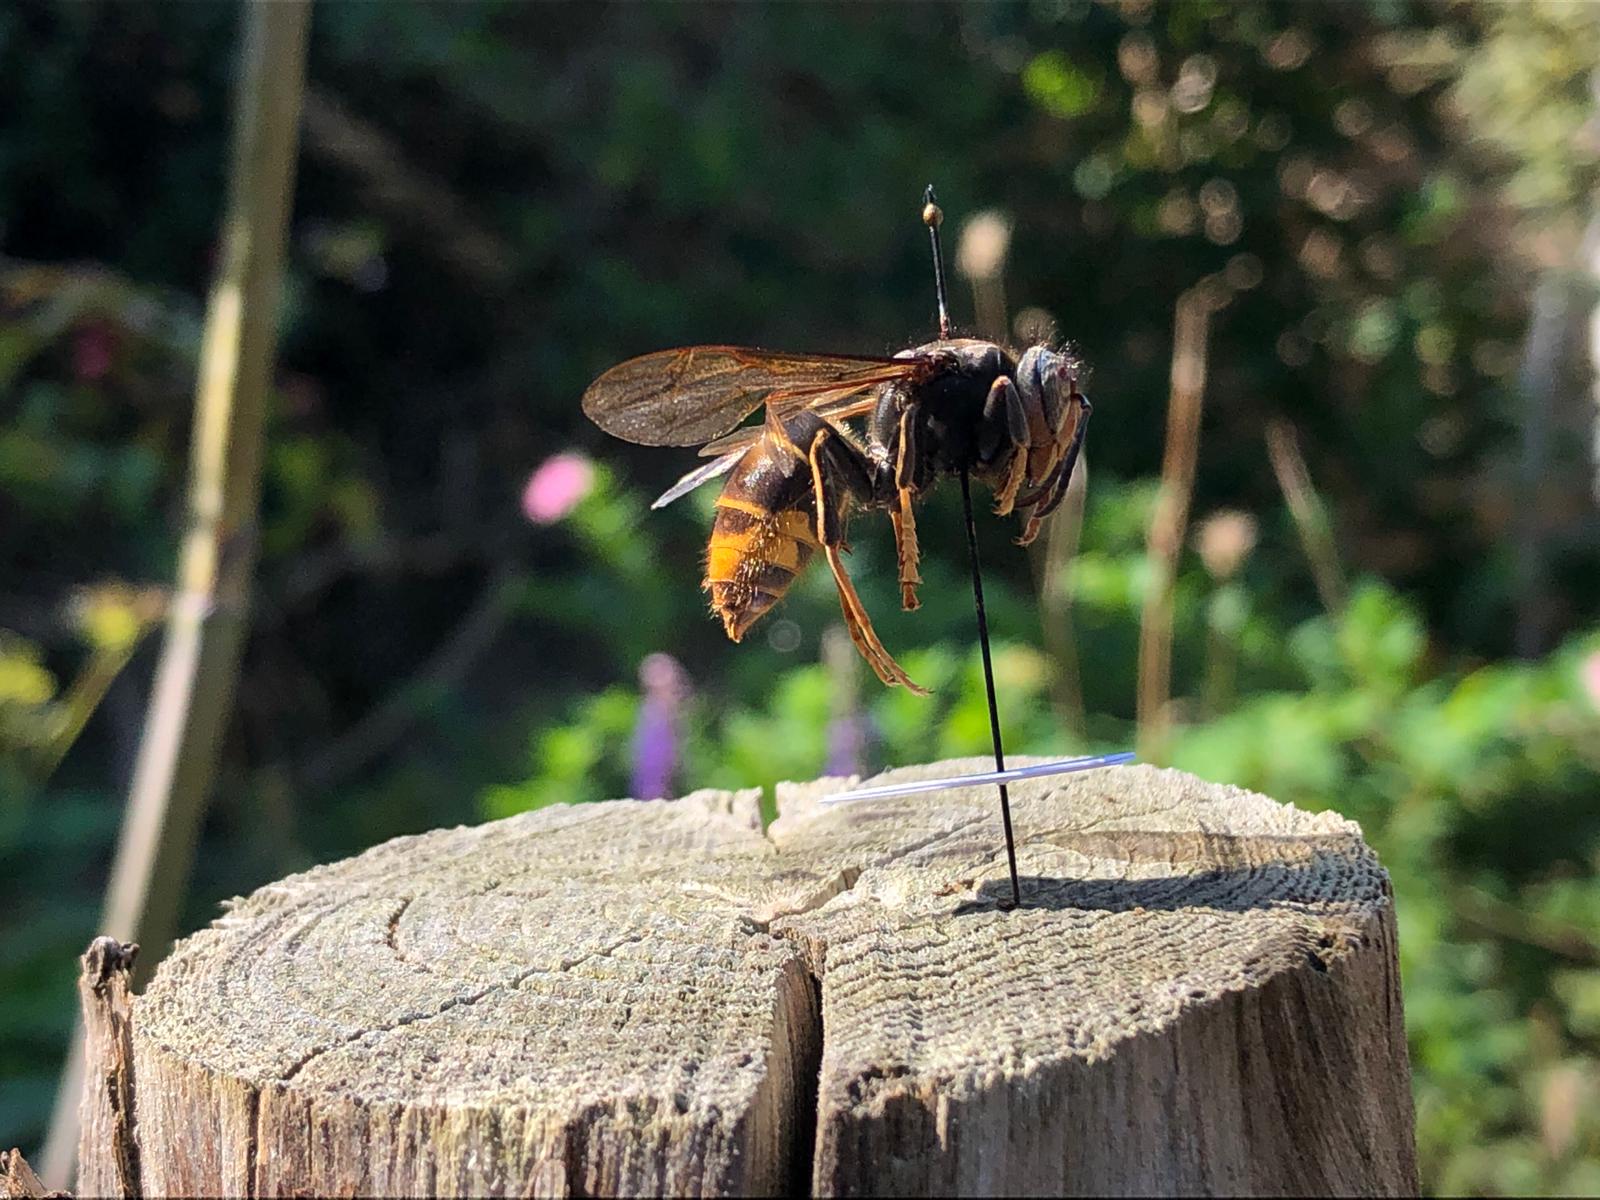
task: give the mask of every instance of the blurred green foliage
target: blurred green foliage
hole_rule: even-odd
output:
[[[1584,4],[1046,1],[942,6],[320,5],[261,520],[261,572],[235,719],[185,919],[199,926],[223,897],[401,833],[555,803],[627,794],[643,705],[668,705],[683,786],[756,786],[822,771],[845,724],[872,766],[984,751],[988,739],[955,495],[935,494],[923,511],[924,609],[900,614],[885,522],[857,521],[852,567],[886,644],[935,695],[926,701],[848,675],[819,642],[838,610],[829,579],[813,571],[739,648],[726,643],[696,588],[711,496],[645,508],[692,457],[611,443],[581,421],[575,400],[594,373],[631,353],[698,340],[877,353],[925,338],[931,317],[919,190],[937,183],[952,237],[980,206],[1001,210],[1013,230],[1003,278],[1019,337],[1050,324],[1079,343],[1095,370],[1091,486],[1074,561],[1032,565],[992,520],[981,523],[1009,750],[1051,754],[1131,745],[1139,614],[1150,582],[1145,540],[1159,482],[1174,300],[1198,287],[1213,307],[1193,549],[1181,556],[1175,594],[1172,764],[1361,821],[1395,879],[1426,1185],[1441,1192],[1600,1191],[1600,596],[1600,532],[1589,496],[1587,366],[1570,354],[1535,488],[1517,447],[1527,419],[1514,379],[1538,272],[1574,260],[1600,161],[1591,89],[1600,11]],[[37,1141],[71,1017],[74,956],[91,937],[149,683],[151,629],[175,560],[198,319],[216,237],[236,8],[21,1],[0,10],[0,879],[0,1140]],[[1273,420],[1294,428],[1353,588],[1339,611],[1326,611],[1261,436]],[[1539,578],[1545,657],[1516,662],[1517,516],[1532,511],[1548,568]],[[569,450],[595,461],[581,492],[532,521],[530,470]],[[1045,651],[1035,568],[1070,595],[1076,666]],[[665,650],[686,667],[688,694],[654,697],[635,680],[645,656]],[[1084,720],[1061,701],[1080,680]]]

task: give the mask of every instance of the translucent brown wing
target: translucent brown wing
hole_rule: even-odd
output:
[[[834,422],[869,415],[877,404],[876,397],[858,398],[860,392],[852,391],[818,401],[813,397],[809,407],[823,418]],[[731,451],[746,449],[760,439],[765,423],[757,423],[737,429],[708,443],[700,449],[699,454],[705,457],[722,455]],[[780,404],[780,416],[785,415]]]
[[[696,346],[645,355],[619,364],[598,377],[583,394],[582,410],[602,429],[625,440],[646,445],[675,446],[705,443],[727,433],[764,403],[780,418],[807,406],[827,413],[871,387],[920,375],[928,370],[929,360],[923,357],[887,358],[861,356],[792,354],[728,346]]]
[[[756,424],[739,429],[708,444],[700,450],[700,455],[715,459],[688,472],[651,504],[652,509],[660,509],[703,485],[730,472],[749,448],[759,440],[765,429],[764,424]],[[831,422],[868,414],[876,403],[875,398],[851,403],[841,402],[820,407],[816,411]]]

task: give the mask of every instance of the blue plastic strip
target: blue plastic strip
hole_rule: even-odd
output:
[[[1135,761],[1136,755],[1130,751],[1109,754],[1084,756],[1027,766],[939,779],[907,781],[834,794],[821,799],[818,803],[826,805],[893,797],[943,790],[1015,782],[1028,779],[1079,772],[1126,764]]]

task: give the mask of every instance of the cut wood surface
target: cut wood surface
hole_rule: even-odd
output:
[[[131,1033],[131,978],[139,947],[104,936],[94,939],[82,959],[79,989],[85,1032],[84,1077],[78,1127],[81,1168],[78,1180],[79,1191],[86,1196],[126,1197],[139,1195],[141,1183],[133,1115],[134,1106]]]
[[[1013,786],[1024,907],[1002,909],[1009,892],[993,787],[825,808],[816,803],[841,781],[779,786],[780,819],[763,832],[757,792],[700,792],[680,800],[555,807],[501,821],[405,838],[261,889],[176,950],[133,1004],[133,1161],[143,1194],[621,1194],[1396,1193],[1416,1191],[1409,1081],[1388,880],[1354,824],[1170,771],[1130,767]],[[110,1138],[85,1148],[84,1180],[114,1180]],[[973,760],[890,772],[886,780],[984,767]]]
[[[18,1149],[14,1148],[0,1154],[0,1200],[52,1200],[57,1197],[66,1197],[68,1193],[48,1191]]]

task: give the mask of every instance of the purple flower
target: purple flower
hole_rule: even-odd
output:
[[[522,496],[523,513],[531,521],[538,524],[552,524],[569,514],[592,489],[595,469],[587,457],[577,453],[567,452],[552,456],[537,468],[529,478]]]
[[[834,776],[865,776],[877,734],[870,718],[860,707],[858,680],[860,663],[850,637],[842,625],[835,624],[826,629],[822,638],[822,659],[828,675],[833,699],[833,715],[827,726],[825,773]]]
[[[633,737],[632,797],[639,799],[667,798],[674,794],[674,783],[679,761],[680,724],[682,708],[690,689],[686,672],[669,654],[657,653],[646,657],[640,665],[639,678],[643,695]]]
[[[826,730],[827,752],[824,774],[834,776],[859,776],[865,774],[865,762],[870,732],[864,715],[858,712],[831,720]]]

